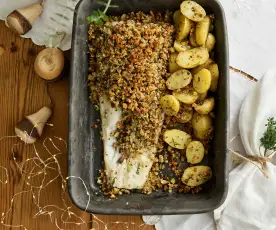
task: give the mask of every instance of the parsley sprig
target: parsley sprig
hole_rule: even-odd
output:
[[[119,7],[116,5],[111,5],[111,0],[107,0],[109,1],[107,3],[102,1],[98,1],[98,4],[106,6],[105,7],[105,9],[103,11],[99,10],[94,10],[91,15],[86,18],[88,19],[86,19],[88,23],[94,23],[94,24],[99,26],[103,24],[103,23],[109,19],[106,13],[108,9],[108,8],[113,7]]]
[[[261,145],[265,150],[265,154],[268,150],[275,151],[276,151],[276,122],[274,118],[273,117],[269,117],[271,118],[268,118],[268,121],[266,125],[267,129],[263,135],[264,136],[260,139]]]

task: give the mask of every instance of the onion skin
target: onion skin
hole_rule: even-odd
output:
[[[58,80],[62,73],[64,68],[65,60],[63,52],[60,49],[56,48],[46,48],[39,53],[35,61],[34,67],[37,74],[43,79],[47,81],[54,81]]]

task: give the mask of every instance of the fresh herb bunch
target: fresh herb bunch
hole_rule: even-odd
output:
[[[269,117],[271,118],[268,118],[268,122],[265,126],[267,127],[267,129],[263,135],[264,136],[260,139],[261,143],[261,147],[262,145],[265,149],[265,154],[268,150],[275,151],[276,151],[276,122],[273,117]]]
[[[87,22],[90,23],[94,23],[94,24],[99,26],[103,24],[103,23],[109,19],[106,13],[108,9],[108,8],[113,7],[119,7],[116,5],[111,5],[111,0],[107,0],[109,1],[107,3],[102,1],[97,1],[97,3],[105,6],[105,7],[104,11],[98,10],[94,10],[91,15],[87,17]]]

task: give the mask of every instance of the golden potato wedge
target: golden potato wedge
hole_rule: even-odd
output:
[[[212,178],[212,171],[210,167],[208,166],[192,166],[194,167],[189,167],[184,170],[181,180],[183,183],[189,186],[193,187],[201,185],[205,183]]]
[[[208,91],[207,91],[204,93],[198,94],[198,99],[196,100],[201,101],[202,101],[207,97],[208,93]]]
[[[174,47],[177,52],[183,52],[188,50],[191,49],[191,46],[190,46],[188,41],[184,41],[180,42],[176,40],[174,43]]]
[[[209,90],[213,92],[214,92],[218,89],[217,88],[219,77],[219,72],[218,65],[215,63],[210,65],[206,68],[210,71],[211,75],[211,85]]]
[[[204,19],[196,24],[196,28],[195,33],[196,43],[201,46],[204,45],[205,45],[206,41],[209,31],[210,23],[211,21],[209,17],[207,16],[205,16]]]
[[[182,69],[175,72],[167,79],[166,84],[167,88],[170,90],[174,90],[183,88],[188,85],[189,85],[192,79],[192,75],[189,71],[185,69]]]
[[[182,14],[180,14],[179,20],[179,24],[176,38],[178,41],[182,41],[184,39],[188,36],[191,29],[191,21]]]
[[[189,71],[193,74],[191,75],[194,75],[200,71],[201,69],[205,68],[211,64],[215,62],[210,58],[205,62],[205,63],[195,68],[194,68],[191,70]]]
[[[186,154],[187,162],[193,164],[197,164],[203,160],[205,151],[203,144],[199,141],[193,141],[189,143],[186,149]]]
[[[186,104],[193,104],[198,98],[198,94],[194,89],[193,87],[188,86],[184,88],[181,88],[183,89],[173,91],[173,95],[180,101]]]
[[[163,136],[163,140],[172,147],[174,148],[181,149],[186,149],[187,145],[192,141],[191,137],[188,133],[175,129],[171,129],[173,130],[167,130],[165,131]]]
[[[193,115],[192,122],[192,126],[194,130],[194,131],[199,132],[206,132],[210,129],[212,129],[212,120],[210,116],[208,115],[202,115],[198,113],[194,113]]]
[[[172,73],[178,70],[182,69],[182,67],[181,67],[176,63],[176,59],[178,55],[178,53],[173,53],[170,55],[169,68],[169,72]]]
[[[210,87],[212,78],[211,75],[210,71],[207,69],[203,68],[203,69],[198,72],[198,73],[194,75],[193,82],[193,86],[196,92],[200,93],[204,93],[208,91]]]
[[[189,19],[193,21],[194,21],[198,22],[203,20],[206,15],[204,8],[197,3],[193,1],[183,1],[180,6],[180,10],[183,15]]]
[[[178,100],[172,95],[164,95],[160,100],[160,104],[165,114],[169,116],[173,116],[177,114],[179,110],[180,106],[180,104]]]
[[[191,46],[196,47],[198,47],[199,46],[196,41],[195,34],[196,27],[195,23],[192,23],[192,24],[189,36],[189,41],[191,45]]]
[[[196,112],[198,112],[200,114],[209,114],[213,109],[215,105],[215,101],[214,97],[210,97],[206,99],[205,100],[198,103],[195,103],[192,105]]]
[[[176,10],[173,15],[173,20],[176,26],[178,27],[179,26],[180,18],[181,13],[180,10]]]
[[[193,116],[193,110],[192,106],[187,105],[183,104],[180,107],[180,108],[179,112],[175,116],[177,121],[181,123],[185,123],[189,122],[192,118]]]
[[[215,45],[216,40],[215,39],[214,35],[210,33],[209,33],[206,40],[205,45],[205,46],[208,50],[209,52],[212,51]]]
[[[197,47],[199,48],[194,48],[184,52],[180,52],[177,57],[176,59],[176,63],[180,66],[184,68],[188,68],[188,69],[197,67],[198,66],[203,64],[208,60],[209,56],[208,50],[204,47]]]

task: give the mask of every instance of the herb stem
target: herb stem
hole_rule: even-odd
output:
[[[105,8],[103,12],[105,14],[107,11],[111,3],[111,0],[108,0],[108,1]]]

